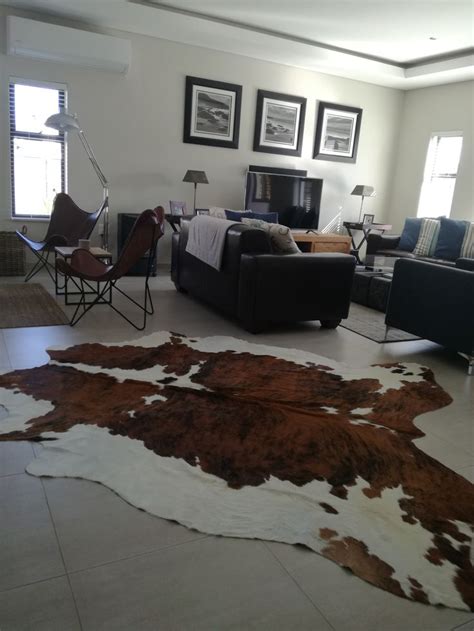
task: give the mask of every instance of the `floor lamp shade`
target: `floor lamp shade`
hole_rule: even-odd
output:
[[[109,191],[108,182],[101,169],[78,121],[77,115],[72,115],[65,112],[62,112],[51,115],[45,122],[45,126],[54,129],[63,133],[68,132],[75,132],[77,133],[96,174],[103,188],[103,192],[104,200],[108,200]],[[108,250],[108,238],[109,208],[107,203],[104,210],[104,225],[102,239],[102,247]]]
[[[352,191],[350,195],[361,196],[361,204],[359,212],[359,223],[361,222],[362,218],[363,205],[365,197],[371,197],[375,196],[375,191],[374,187],[367,185],[356,185]]]
[[[194,196],[193,211],[196,212],[196,194],[197,184],[208,184],[209,182],[206,174],[204,171],[192,170],[187,170],[183,178],[183,182],[189,182],[194,183]]]

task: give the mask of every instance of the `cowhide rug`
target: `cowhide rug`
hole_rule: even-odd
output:
[[[452,398],[436,383],[430,370],[415,364],[390,364],[354,369],[305,352],[264,346],[224,337],[190,339],[178,334],[161,333],[123,344],[86,344],[49,352],[51,360],[47,365],[0,375],[0,438],[4,440],[43,440],[45,448],[26,470],[35,475],[79,477],[101,482],[137,507],[207,533],[300,543],[346,567],[365,580],[396,595],[422,602],[474,610],[474,575],[471,550],[474,518],[474,485],[422,452],[412,441],[424,434],[412,423],[417,416],[449,404]]]

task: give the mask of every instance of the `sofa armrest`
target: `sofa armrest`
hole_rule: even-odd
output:
[[[474,259],[462,257],[456,260],[455,266],[456,268],[465,270],[472,271],[474,272]]]
[[[393,277],[386,316],[386,324],[406,331],[455,350],[472,354],[474,345],[474,273],[463,269],[408,259],[400,259],[395,262]]]
[[[257,330],[263,327],[267,321],[278,322],[319,319],[324,320],[339,320],[348,316],[351,290],[356,261],[353,256],[339,253],[317,253],[311,254],[277,255],[242,255],[239,283],[238,317],[249,330]]]
[[[400,240],[400,236],[394,235],[389,235],[372,233],[368,235],[366,255],[373,255],[377,254],[381,250],[392,250],[398,248]]]

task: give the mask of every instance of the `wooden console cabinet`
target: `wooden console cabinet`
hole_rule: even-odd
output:
[[[336,234],[317,234],[303,230],[292,230],[292,232],[294,239],[297,244],[308,244],[307,246],[303,245],[303,249],[312,253],[323,252],[336,252],[349,254],[351,250],[351,238],[348,236]]]

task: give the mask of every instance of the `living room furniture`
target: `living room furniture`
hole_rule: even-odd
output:
[[[392,275],[381,271],[370,271],[364,268],[359,268],[355,271],[351,294],[351,300],[357,303],[385,313],[389,297]]]
[[[49,257],[57,246],[77,246],[78,240],[89,238],[98,220],[108,203],[107,199],[104,200],[101,207],[93,213],[88,213],[77,206],[70,196],[65,193],[58,193],[54,200],[50,221],[46,234],[42,241],[35,241],[28,238],[22,231],[15,231],[18,237],[30,250],[37,258],[36,263],[24,279],[26,283],[43,268],[47,271],[51,279],[55,282],[56,267],[49,261]]]
[[[68,246],[59,246],[55,248],[55,291],[56,295],[65,295],[65,305],[74,305],[78,304],[78,301],[70,300],[70,295],[82,295],[81,292],[75,291],[69,291],[68,275],[64,276],[64,283],[60,286],[59,279],[57,261],[59,257],[67,262],[71,260],[73,253],[80,248]],[[112,260],[112,254],[106,250],[99,247],[90,247],[88,251],[97,259],[110,264]],[[97,295],[100,291],[100,285],[98,282],[95,288],[89,286],[84,293],[87,295]],[[111,300],[111,292],[109,292],[108,301],[109,303]]]
[[[402,258],[424,261],[434,263],[441,265],[455,267],[457,258],[448,259],[439,257],[433,254],[432,256],[421,256],[413,253],[414,244],[416,244],[416,239],[406,246],[411,248],[411,250],[404,249],[405,242],[403,240],[401,235],[369,234],[367,241],[367,255]]]
[[[227,232],[221,270],[216,270],[186,251],[190,221],[181,219],[181,232],[172,234],[172,278],[177,289],[204,301],[225,314],[236,318],[246,330],[257,333],[271,324],[312,320],[320,320],[323,327],[334,328],[348,315],[352,281],[355,265],[354,257],[340,253],[295,254],[277,255],[272,253],[268,235],[262,230],[242,224],[233,224]]]
[[[156,243],[163,234],[164,210],[161,206],[153,210],[147,210],[139,215],[114,265],[108,265],[98,259],[88,250],[78,249],[73,252],[69,263],[60,257],[57,261],[57,267],[60,272],[71,279],[81,294],[81,298],[71,319],[70,325],[74,326],[92,308],[97,305],[106,303],[105,296],[113,290],[117,291],[143,312],[143,320],[140,324],[136,324],[114,305],[107,302],[112,309],[139,331],[146,327],[146,316],[154,313],[153,303],[149,287],[149,279],[156,251]],[[128,295],[117,286],[117,282],[143,257],[148,252],[148,261],[147,272],[145,280],[143,305]],[[92,302],[86,303],[86,294],[91,282],[103,284]]]
[[[474,367],[474,261],[471,267],[470,259],[460,259],[454,268],[427,262],[401,258],[395,262],[391,288],[385,320],[387,327],[395,327],[439,344],[460,353],[466,357],[469,363],[468,374],[472,374]]]
[[[317,234],[314,232],[303,230],[292,230],[292,234],[294,239],[297,244],[305,244],[301,249],[312,253],[321,252],[337,252],[349,254],[351,249],[351,239],[349,236],[334,234]],[[306,244],[309,250],[304,250]]]
[[[118,213],[117,218],[117,252],[120,252],[124,246],[128,238],[130,233],[134,226],[136,221],[139,216],[139,213]],[[149,254],[146,251],[141,258],[134,265],[130,267],[126,274],[128,276],[146,276],[148,269]],[[156,276],[157,271],[156,252],[153,257],[152,267],[150,271],[150,276]]]
[[[371,232],[376,231],[382,234],[392,229],[392,225],[388,224],[371,223],[353,222],[343,222],[343,225],[346,229],[351,239],[352,247],[352,253],[356,258],[358,263],[361,264],[361,261],[359,253],[361,248],[367,240]],[[364,234],[357,245],[352,231],[360,231]]]
[[[109,188],[108,182],[101,169],[82,129],[77,118],[77,114],[71,115],[65,112],[60,112],[50,116],[45,122],[45,126],[49,127],[63,133],[72,131],[77,132],[80,141],[83,146],[103,189],[103,198],[104,220],[102,238],[102,247],[108,249],[108,226],[109,222],[108,215],[109,210],[108,206]]]

